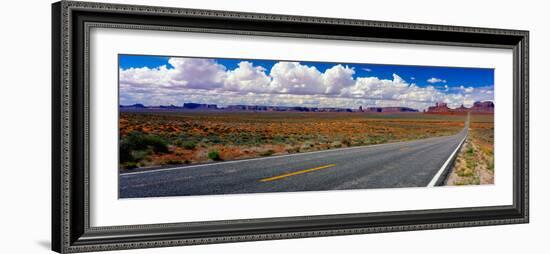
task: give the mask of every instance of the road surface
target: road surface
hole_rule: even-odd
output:
[[[465,128],[455,135],[402,142],[321,151],[234,161],[160,169],[119,174],[119,198],[223,194],[304,191],[351,189],[388,188],[433,186],[439,178],[445,177],[445,172],[453,162],[453,157],[467,135],[469,121],[466,121]]]

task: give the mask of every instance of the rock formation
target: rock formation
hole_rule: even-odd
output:
[[[452,109],[448,107],[447,103],[439,102],[434,106],[428,107],[426,113],[430,113],[437,114],[437,113],[444,114],[464,114],[468,112],[476,113],[489,114],[494,112],[494,103],[491,101],[476,101],[472,107],[468,108],[463,105],[457,108]]]

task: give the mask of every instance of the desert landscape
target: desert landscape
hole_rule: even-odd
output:
[[[133,170],[139,168],[152,168],[169,165],[187,165],[299,153],[412,140],[451,135],[459,132],[464,126],[467,111],[443,110],[439,107],[433,107],[429,112],[390,112],[400,110],[386,109],[384,113],[368,109],[349,112],[345,109],[340,112],[298,112],[294,111],[274,112],[251,110],[188,109],[169,107],[144,109],[137,107],[123,107],[120,114],[119,126],[120,130],[120,169],[125,170]],[[462,147],[447,182],[448,185],[483,184],[493,183],[493,115],[485,109],[479,109],[471,115],[470,134]]]
[[[128,156],[121,156],[121,167],[125,169],[172,164],[189,164],[213,161],[230,160],[305,152],[346,147],[376,144],[455,134],[463,128],[464,116],[442,115],[431,115],[420,113],[390,114],[320,113],[272,112],[268,113],[240,112],[223,113],[215,112],[130,112],[120,114],[121,154],[128,152],[123,148],[132,148]]]

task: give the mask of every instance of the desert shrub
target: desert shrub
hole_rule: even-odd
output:
[[[468,177],[473,176],[474,173],[473,168],[468,168],[461,170],[457,172],[457,176],[458,175],[462,177]]]
[[[154,149],[152,150],[158,153],[167,153],[168,151],[168,145],[166,141],[162,138],[158,136],[148,135],[145,139],[144,141],[151,147]]]
[[[273,138],[271,139],[273,143],[282,144],[290,143],[289,140],[290,139],[286,136],[273,136],[275,137],[271,137]]]
[[[151,149],[155,152],[160,153],[168,153],[168,145],[166,141],[161,137],[154,135],[149,134],[145,134],[141,132],[132,132],[122,139],[121,146],[125,145],[132,150],[144,150]]]
[[[183,149],[184,148],[190,150],[195,149],[197,145],[197,142],[191,141],[187,141],[182,144]]]
[[[364,140],[360,138],[357,138],[353,140],[352,143],[354,145],[359,146],[364,145]]]
[[[334,141],[329,145],[333,148],[340,148],[342,147],[342,143],[339,141]]]
[[[220,155],[218,151],[210,151],[208,154],[208,158],[215,161],[220,161],[221,159]]]
[[[221,138],[220,136],[214,134],[210,134],[206,136],[201,140],[202,143],[209,144],[220,144],[224,142]]]
[[[298,153],[300,152],[300,148],[298,147],[290,147],[292,148],[288,148],[286,149],[287,153]]]
[[[239,133],[234,133],[228,134],[225,138],[228,142],[229,143],[236,145],[250,146],[254,146],[265,143],[269,138],[262,135],[256,133],[242,132],[237,132]]]
[[[300,147],[301,150],[306,150],[310,149],[314,146],[313,142],[309,141],[307,141],[303,143],[302,144]]]
[[[138,162],[146,159],[147,157],[151,152],[150,150],[133,150],[135,151],[131,151],[130,154],[134,161]]]
[[[171,159],[164,162],[164,163],[168,165],[175,165],[184,164],[184,161],[180,160]]]
[[[265,151],[261,153],[260,152],[260,156],[270,156],[274,154],[275,152],[275,151],[270,149],[270,150]]]
[[[178,140],[174,142],[175,145],[183,148],[188,150],[192,150],[196,148],[198,142],[197,142],[193,140],[184,140],[186,141],[180,140]]]
[[[382,136],[375,136],[373,137],[372,137],[371,141],[373,144],[377,144],[386,143],[388,141],[386,137]]]
[[[341,140],[341,144],[342,144],[349,147],[350,145],[351,147],[351,142],[350,138],[346,137]]]
[[[139,132],[132,132],[125,136],[121,141],[119,147],[119,156],[120,164],[125,168],[126,163],[134,163],[137,168],[137,163],[146,158],[151,152],[162,153],[168,153],[168,145],[166,141],[160,137],[153,135],[146,134]]]
[[[130,147],[126,144],[122,142],[119,147],[119,158],[120,162],[124,168],[124,163],[134,161],[134,159],[131,153],[131,151]]]
[[[122,164],[122,168],[125,169],[133,169],[137,168],[137,163],[135,162],[126,162]]]
[[[474,150],[473,147],[469,147],[467,150],[467,154],[472,155],[474,154]]]

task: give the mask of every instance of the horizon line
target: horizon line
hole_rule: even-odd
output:
[[[166,105],[158,104],[160,105],[146,105],[142,103],[124,104],[119,104],[119,107],[123,106],[124,107],[128,107],[137,105],[141,105],[144,107],[174,107],[183,108],[186,103],[190,104],[207,105],[213,105],[217,107],[217,109],[225,109],[230,106],[244,106],[267,107],[274,107],[297,108],[305,108],[328,109],[352,109],[350,110],[361,108],[365,109],[370,108],[402,108],[413,109],[420,112],[423,111],[417,108],[402,106],[371,106],[365,105],[367,106],[360,105],[356,108],[344,107],[330,107],[308,106],[280,106],[272,105],[250,104],[229,104],[225,106],[218,106],[218,104],[212,103],[183,102],[180,106],[172,104]],[[461,107],[471,108],[474,106],[468,107],[464,106],[464,102],[459,106],[454,108],[448,107],[448,103],[444,102],[433,102],[433,107],[440,103],[446,104],[449,109],[457,109]],[[475,101],[474,104],[479,102],[480,103],[487,102],[496,103],[492,100],[483,100],[479,101]]]

